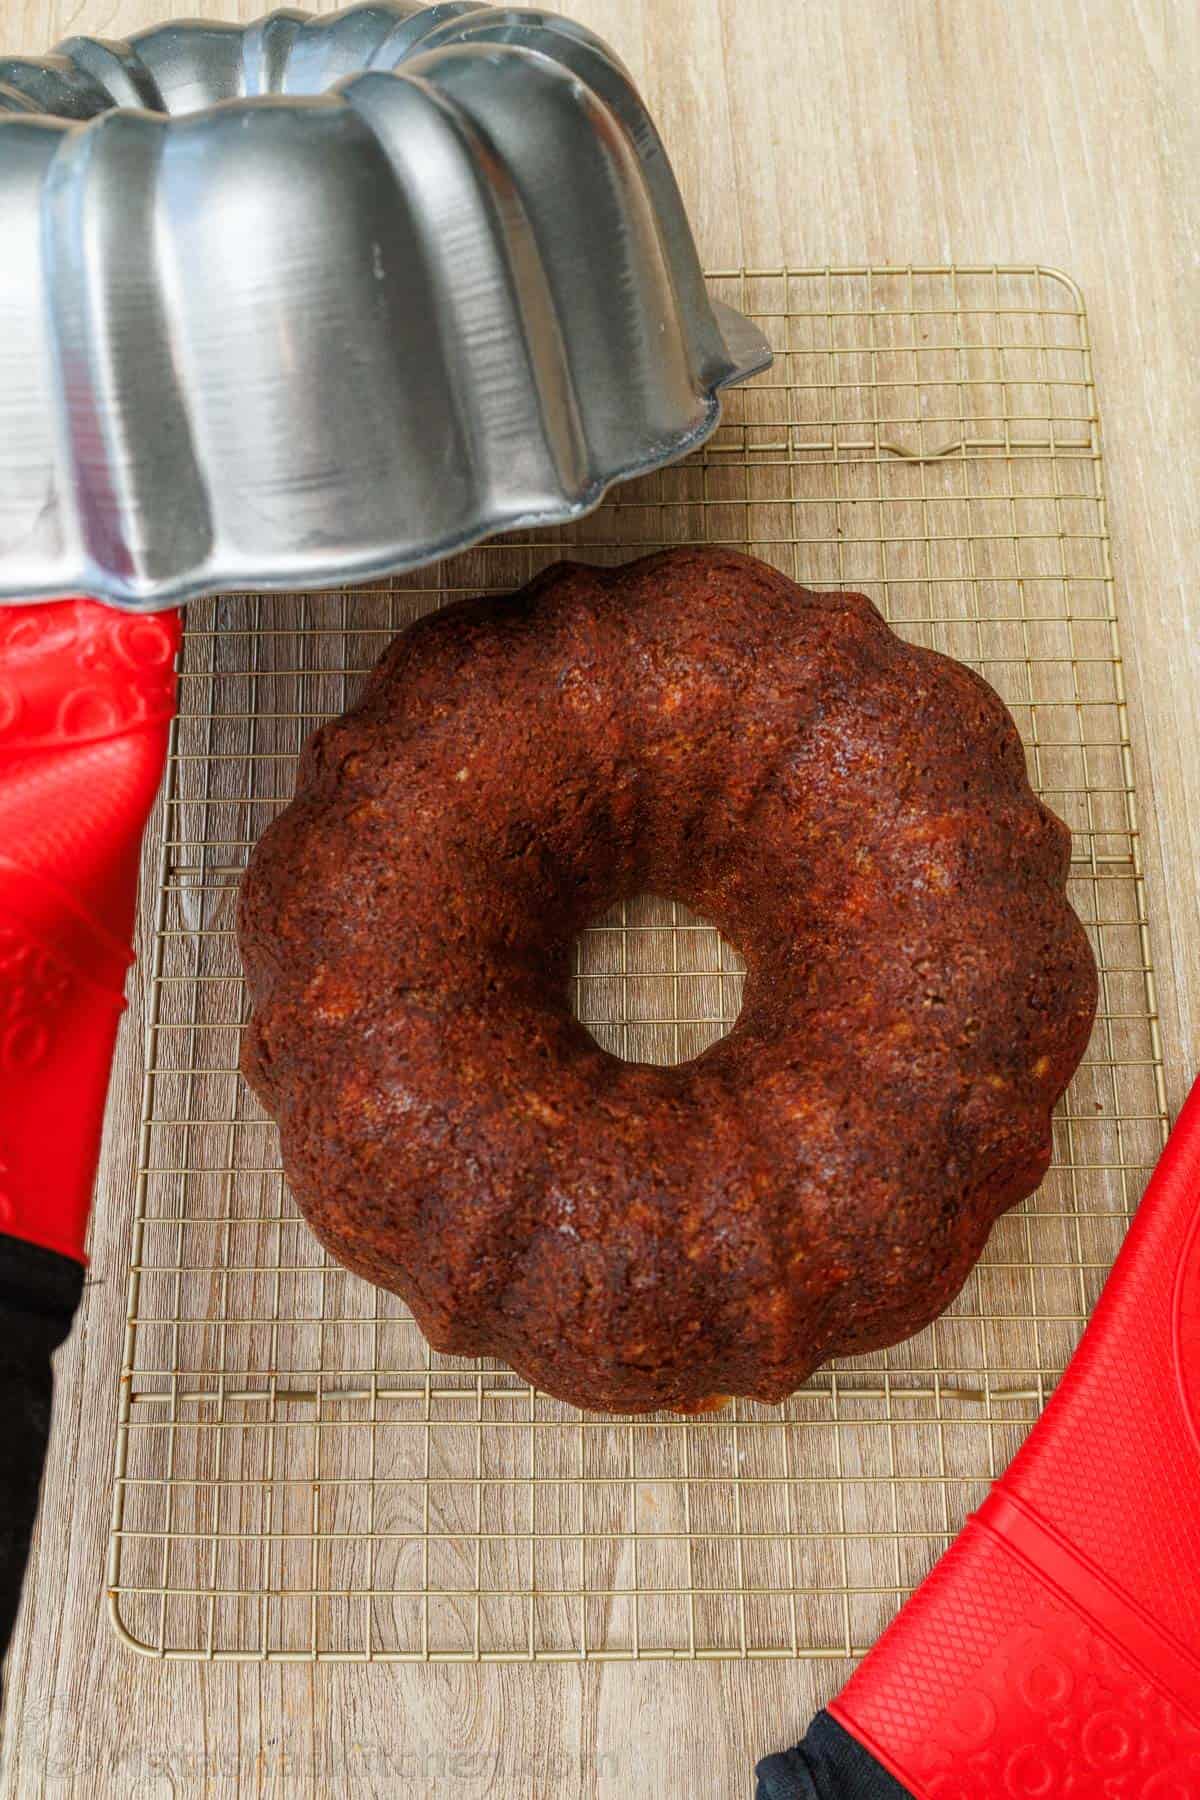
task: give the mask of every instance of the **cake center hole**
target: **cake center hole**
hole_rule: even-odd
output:
[[[712,925],[677,902],[648,894],[618,905],[578,935],[573,948],[572,1010],[602,1048],[623,1060],[672,1066],[692,1059],[728,1033],[740,1014],[745,966],[741,958]]]

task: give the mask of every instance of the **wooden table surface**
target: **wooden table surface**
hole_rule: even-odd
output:
[[[1200,549],[1200,366],[1195,339],[1200,326],[1200,13],[1189,0],[559,0],[561,9],[608,37],[634,72],[672,150],[706,265],[1034,261],[1061,266],[1079,281],[1090,309],[1170,1104],[1175,1112],[1200,1061],[1200,603],[1194,586]],[[789,1740],[849,1672],[842,1663],[468,1667],[208,1666],[136,1660],[116,1644],[101,1603],[132,1186],[138,1026],[135,1003],[115,1076],[93,1244],[92,1279],[75,1333],[59,1362],[59,1398],[39,1540],[8,1670],[0,1792],[140,1796],[310,1793],[720,1797],[747,1795],[754,1757]],[[157,17],[152,0],[0,0],[3,49],[36,51],[79,31],[120,37]],[[219,0],[189,0],[189,11],[229,16]]]

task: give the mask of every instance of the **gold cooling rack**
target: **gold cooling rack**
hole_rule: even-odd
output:
[[[1165,1135],[1164,1098],[1086,321],[1078,292],[1054,271],[1031,267],[765,271],[713,275],[713,289],[759,319],[778,351],[772,371],[729,397],[721,433],[689,461],[627,486],[577,527],[511,537],[387,586],[283,599],[244,595],[192,605],[182,658],[182,699],[163,804],[142,1127],[109,1575],[116,1628],[133,1647],[163,1657],[344,1660],[841,1657],[868,1647],[1018,1446],[1074,1348]],[[904,636],[966,659],[996,685],[1021,726],[1036,787],[1075,830],[1073,895],[1102,967],[1101,1010],[1088,1056],[1056,1117],[1054,1166],[1038,1194],[997,1226],[979,1270],[942,1320],[901,1348],[823,1370],[781,1410],[744,1403],[695,1421],[584,1416],[531,1390],[503,1367],[431,1355],[403,1306],[328,1262],[297,1215],[280,1175],[275,1131],[235,1073],[245,1005],[232,931],[235,890],[251,844],[291,791],[297,751],[312,727],[345,706],[392,633],[450,595],[517,585],[564,552],[605,561],[676,543],[728,543],[758,554],[805,583],[865,588]],[[591,929],[579,943],[576,1006],[616,1054],[663,1061],[694,1054],[728,1029],[739,1004],[738,962],[716,933],[666,901],[643,899]]]

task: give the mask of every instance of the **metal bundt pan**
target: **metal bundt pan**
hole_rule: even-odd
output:
[[[593,507],[611,483],[680,458],[717,426],[720,389],[769,363],[767,343],[745,318],[709,300],[676,182],[654,125],[617,57],[584,28],[542,11],[387,0],[321,19],[282,11],[250,26],[172,23],[119,43],[75,37],[49,57],[0,62],[0,596],[14,600],[83,592],[138,610],[225,588],[315,586],[374,577],[454,552],[496,530],[565,521]]]

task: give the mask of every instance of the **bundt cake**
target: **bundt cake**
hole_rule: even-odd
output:
[[[412,625],[389,646],[357,706],[309,740],[294,799],[257,845],[240,896],[239,938],[254,1013],[244,1041],[243,1072],[278,1123],[291,1188],[318,1237],[348,1268],[402,1295],[437,1351],[501,1357],[541,1389],[578,1405],[624,1412],[705,1408],[732,1394],[779,1402],[827,1358],[888,1347],[929,1323],[958,1292],[998,1215],[1036,1187],[1051,1155],[1050,1111],[1083,1054],[1094,1013],[1097,975],[1084,931],[1064,895],[1070,835],[1029,789],[1019,734],[997,694],[968,667],[897,638],[864,596],[804,591],[773,569],[731,552],[682,549],[613,569],[558,564],[516,594],[459,602]],[[675,1068],[624,1062],[604,1052],[569,1011],[569,955],[575,935],[620,898],[649,890],[678,899],[715,924],[747,961],[743,1009],[729,1036]]]
[[[289,9],[244,27],[199,21],[164,24],[123,43],[75,37],[47,58],[0,58],[0,345],[21,347],[5,361],[0,403],[0,595],[94,594],[121,606],[154,607],[223,588],[312,587],[421,563],[507,526],[573,517],[593,506],[611,481],[670,462],[703,441],[720,420],[719,390],[771,361],[765,339],[747,319],[709,299],[679,192],[656,128],[621,62],[586,28],[539,10],[489,8],[472,0],[384,0],[319,19]]]

